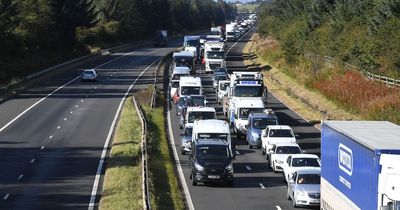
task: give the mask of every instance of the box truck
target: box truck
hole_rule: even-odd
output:
[[[321,209],[330,210],[351,210],[355,209],[370,210],[400,210],[400,126],[384,121],[324,121],[322,125],[321,142],[321,158],[322,162],[321,171]]]

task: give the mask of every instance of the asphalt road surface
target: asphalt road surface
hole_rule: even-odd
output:
[[[176,47],[181,45],[181,39],[169,42],[169,47],[161,48],[154,48],[150,46],[138,47],[132,47],[110,55],[100,56],[86,60],[64,72],[42,81],[35,86],[29,89],[0,105],[0,209],[58,209],[88,209],[89,204],[96,209],[100,197],[102,177],[104,170],[100,170],[99,165],[102,155],[104,156],[113,125],[123,98],[139,89],[143,89],[154,82],[154,75],[159,59]],[[81,82],[80,77],[82,69],[95,68],[99,75],[98,82]]]
[[[231,134],[232,139],[237,145],[237,154],[236,159],[233,164],[234,168],[234,182],[233,187],[229,187],[214,185],[208,185],[192,186],[189,177],[189,160],[188,155],[182,155],[178,152],[179,164],[182,168],[192,202],[195,209],[213,210],[228,209],[256,209],[271,210],[276,209],[281,210],[294,209],[291,201],[287,200],[286,196],[287,186],[284,181],[281,173],[272,173],[272,169],[268,167],[265,157],[261,153],[261,149],[249,149],[245,142],[245,138],[237,139],[232,130]],[[297,135],[297,141],[303,150],[309,153],[320,154],[320,132],[279,101],[273,95],[269,94],[266,106],[274,110],[279,120],[280,124],[290,125]],[[228,69],[240,71],[247,70],[247,67],[243,64],[242,51],[252,34],[252,30],[237,42],[228,43],[227,65]],[[216,108],[219,119],[226,119],[223,115],[221,106],[216,103],[216,93],[212,86],[211,74],[205,74],[204,67],[198,66],[203,69],[202,73],[198,74],[201,78],[208,105]],[[175,147],[179,152],[180,142],[179,136],[181,131],[178,125],[178,117],[176,114],[174,105],[172,105],[170,110],[171,122],[174,144]]]

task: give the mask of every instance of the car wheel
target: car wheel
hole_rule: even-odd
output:
[[[261,146],[262,154],[263,155],[267,154],[265,153],[265,149],[262,147]]]
[[[197,180],[196,182],[193,178],[192,180],[192,186],[197,186]]]
[[[228,182],[226,183],[228,187],[232,187],[233,185],[233,180],[228,180],[230,181],[226,181]]]
[[[293,193],[292,204],[294,208],[297,208],[298,207],[296,203],[296,200],[294,195]]]
[[[253,148],[251,144],[249,142],[249,149],[252,149]]]
[[[275,167],[275,163],[274,165],[273,163],[272,168],[273,173],[276,173]]]
[[[186,153],[182,148],[181,153],[183,155],[187,154]]]
[[[189,178],[191,180],[193,178],[192,171],[190,171]]]
[[[287,199],[290,200],[291,200],[290,194],[289,191],[289,187],[287,190]]]

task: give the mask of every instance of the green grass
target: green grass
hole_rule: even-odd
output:
[[[242,4],[239,6],[237,6],[237,10],[240,11],[244,11],[255,12],[256,8],[260,6],[260,4],[258,3],[255,3],[251,4]]]
[[[183,197],[180,193],[177,176],[171,151],[167,139],[167,137],[163,107],[159,107],[147,112],[148,128],[148,152],[150,157],[149,164],[151,183],[150,189],[152,209],[184,209],[184,204]],[[157,102],[157,104],[164,104],[161,102]]]
[[[139,120],[138,115],[132,101],[131,96],[125,103],[114,137],[110,157],[107,162],[107,167],[103,187],[103,191],[99,209],[103,210],[126,209],[143,209],[142,195],[141,158],[140,146],[141,140],[141,124]]]

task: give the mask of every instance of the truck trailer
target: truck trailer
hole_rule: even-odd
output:
[[[386,121],[324,121],[322,125],[321,144],[321,158],[322,162],[321,171],[321,209],[328,210],[354,210],[358,209],[367,210],[400,210],[400,126],[394,124]]]

